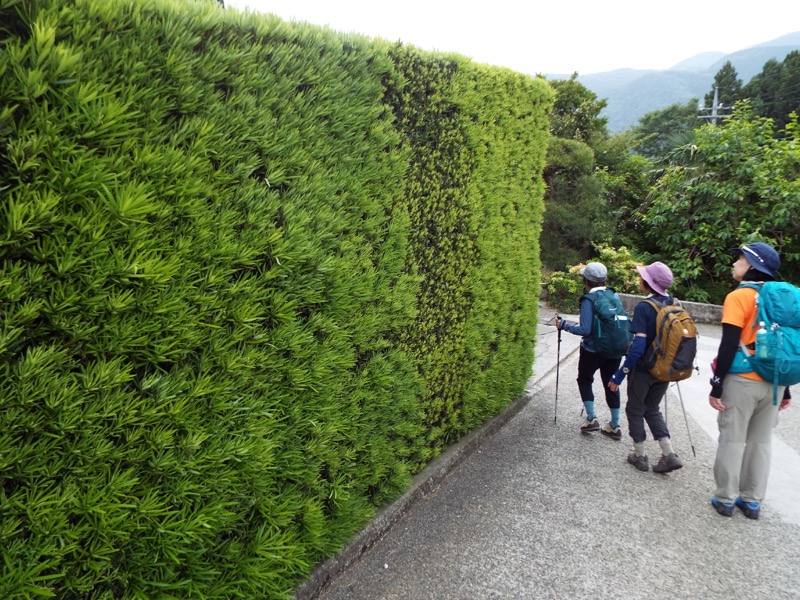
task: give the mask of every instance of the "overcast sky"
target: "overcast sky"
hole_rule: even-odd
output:
[[[467,0],[403,0],[389,3],[372,0],[225,0],[225,5],[234,9],[273,13],[286,20],[305,21],[345,32],[354,32],[391,41],[401,41],[424,49],[460,53],[478,62],[505,66],[522,73],[571,74],[574,70],[583,75],[622,68],[667,69],[679,62],[705,51],[733,52],[800,30],[800,6],[796,0],[762,0],[745,6],[740,3],[704,3],[691,0],[654,1],[650,0],[581,0],[561,1],[489,0],[478,3]]]

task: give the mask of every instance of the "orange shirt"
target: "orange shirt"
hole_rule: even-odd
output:
[[[754,344],[757,329],[753,327],[756,315],[756,305],[755,301],[757,290],[750,288],[737,288],[726,296],[723,306],[722,317],[722,322],[742,328],[740,339],[746,346]],[[743,377],[759,381],[764,381],[755,372],[737,374]]]

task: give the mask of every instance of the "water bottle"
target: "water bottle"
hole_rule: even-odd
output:
[[[765,326],[765,322],[759,322],[759,328],[756,334],[756,340],[755,344],[756,348],[756,354],[758,358],[769,358],[769,349],[767,340],[768,334]]]

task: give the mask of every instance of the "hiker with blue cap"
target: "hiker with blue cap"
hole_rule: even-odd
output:
[[[754,371],[748,361],[756,345],[759,286],[766,282],[776,281],[781,262],[779,254],[769,244],[757,242],[730,249],[736,259],[732,267],[732,278],[740,285],[725,297],[722,315],[722,334],[717,356],[712,366],[713,370],[709,403],[718,413],[719,438],[714,471],[716,490],[711,499],[712,506],[721,515],[730,517],[737,506],[749,519],[758,519],[765,494],[770,467],[772,430],[776,423],[778,412],[790,404],[789,387],[775,388],[772,381],[766,381]]]
[[[629,330],[628,319],[619,297],[613,289],[606,286],[607,268],[600,262],[590,262],[580,270],[586,292],[580,299],[580,323],[574,324],[557,317],[556,324],[559,329],[582,337],[579,353],[577,382],[586,417],[580,428],[581,433],[588,434],[598,431],[614,440],[620,440],[622,436],[620,425],[620,393],[607,387],[611,377],[617,369],[629,342],[628,335]],[[606,400],[612,418],[601,428],[596,416],[593,387],[594,375],[599,369]],[[614,323],[609,335],[603,336],[605,323]]]

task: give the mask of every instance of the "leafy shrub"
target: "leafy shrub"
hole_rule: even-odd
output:
[[[576,275],[583,264],[576,267],[572,267],[569,272],[557,271],[553,272],[550,280],[548,283],[548,299],[550,305],[561,312],[572,314],[577,313],[579,299],[583,292],[583,284],[581,279]]]
[[[639,275],[636,267],[644,263],[637,259],[627,247],[621,247],[616,249],[605,246],[603,246],[598,249],[598,256],[597,260],[605,265],[608,270],[608,285],[620,293],[637,294],[641,292],[638,285]]]
[[[675,292],[687,300],[721,302],[731,289],[729,249],[752,240],[773,241],[782,258],[781,276],[788,281],[800,281],[800,239],[797,235],[796,215],[800,209],[800,189],[797,175],[800,162],[800,127],[796,115],[790,116],[784,132],[776,139],[772,120],[755,116],[747,102],[735,105],[732,116],[720,127],[709,125],[697,128],[690,161],[675,161],[661,173],[648,204],[642,208],[645,237],[653,250],[671,267],[676,278]]]
[[[638,285],[639,276],[635,266],[643,264],[636,260],[627,247],[621,247],[617,249],[602,246],[598,249],[598,257],[592,261],[600,262],[605,265],[608,270],[607,285],[620,293],[636,294],[640,293]],[[568,272],[554,271],[548,284],[549,303],[559,311],[571,314],[577,313],[579,309],[579,300],[585,291],[582,278],[579,273],[586,264],[580,263],[569,268]]]

